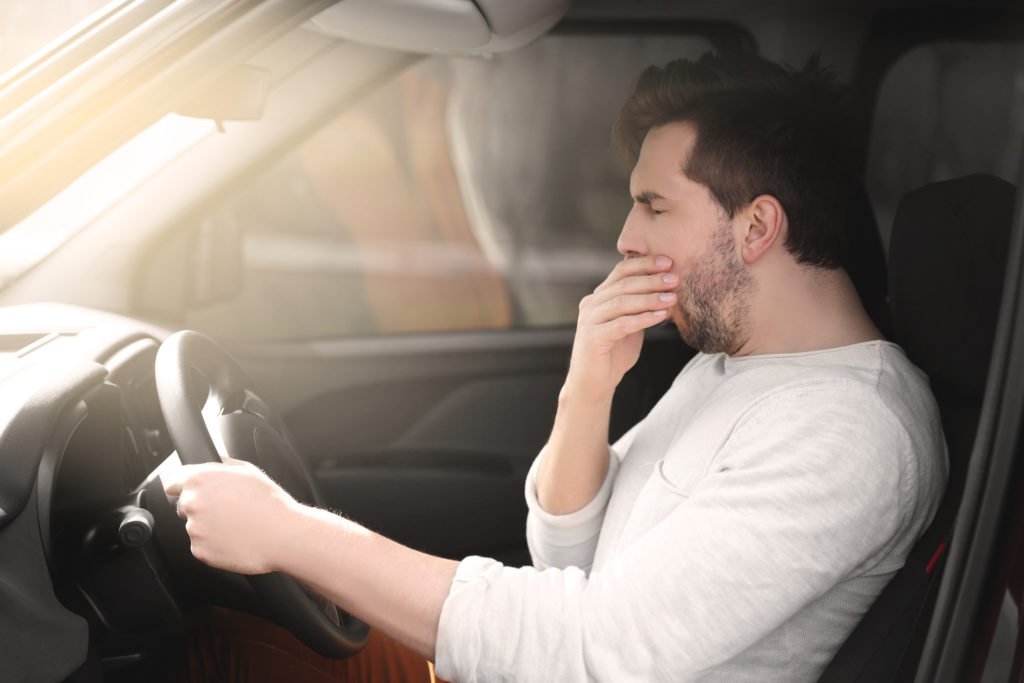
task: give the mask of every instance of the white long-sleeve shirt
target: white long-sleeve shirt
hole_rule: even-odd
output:
[[[535,493],[536,461],[527,478],[528,540],[535,566],[515,569],[478,556],[462,560],[442,610],[436,650],[437,675],[453,682],[485,681],[813,681],[905,558],[934,514],[946,482],[947,460],[938,412],[925,377],[893,343],[874,341],[818,352],[737,357],[697,354],[651,413],[611,448],[608,475],[596,497],[580,511],[556,516],[541,509]]]

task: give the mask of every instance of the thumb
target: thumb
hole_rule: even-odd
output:
[[[165,494],[169,497],[176,497],[180,496],[183,486],[183,482],[180,476],[175,473],[171,473],[166,475],[161,475],[161,480],[163,484]]]

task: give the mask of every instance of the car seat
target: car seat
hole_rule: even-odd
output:
[[[894,217],[889,256],[889,296],[893,337],[904,349],[910,359],[927,374],[940,411],[950,459],[949,484],[932,524],[912,550],[903,568],[896,574],[837,653],[820,678],[819,683],[879,682],[912,680],[934,603],[944,551],[960,499],[979,420],[1000,305],[1011,227],[1015,190],[1012,184],[990,175],[978,174],[927,185],[904,196]]]

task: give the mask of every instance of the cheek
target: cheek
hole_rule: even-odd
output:
[[[686,289],[688,281],[692,279],[695,268],[695,264],[691,263],[688,259],[682,258],[674,258],[671,270],[678,278],[677,291]]]
[[[683,239],[684,235],[672,235],[673,239],[664,239],[651,245],[659,252],[670,257],[673,262],[672,271],[681,277],[691,273],[702,252],[702,245],[690,239]],[[673,226],[673,231],[679,233],[684,232],[685,228]]]

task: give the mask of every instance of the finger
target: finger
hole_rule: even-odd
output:
[[[173,498],[180,495],[183,487],[183,482],[180,476],[174,474],[170,474],[165,478],[162,477],[164,486],[164,491],[168,498]]]
[[[627,258],[617,264],[606,279],[594,291],[598,292],[622,278],[634,275],[651,274],[667,271],[672,265],[672,261],[669,257],[662,255],[652,255],[643,257]]]
[[[190,514],[195,512],[194,508],[196,501],[196,493],[192,490],[186,490],[178,497],[175,503],[175,509],[177,516],[183,520],[187,520]]]
[[[592,297],[592,304],[602,303],[613,297],[625,294],[632,294],[667,291],[672,290],[679,285],[679,277],[674,273],[667,272],[655,274],[628,276],[611,283],[600,289],[595,291]]]
[[[600,325],[621,317],[649,312],[662,311],[668,309],[676,303],[678,296],[673,292],[656,293],[618,296],[595,306],[585,313],[586,323],[594,325]]]
[[[654,326],[664,321],[667,316],[667,310],[663,309],[655,311],[649,311],[632,315],[621,316],[596,327],[595,333],[598,337],[607,342],[616,342],[632,334]]]

